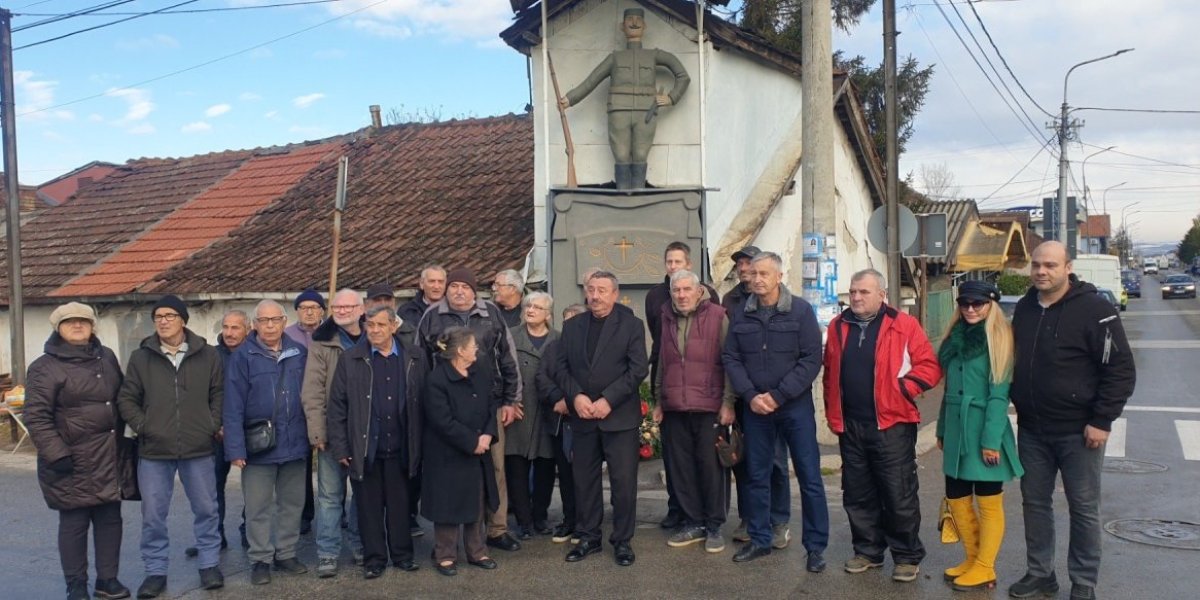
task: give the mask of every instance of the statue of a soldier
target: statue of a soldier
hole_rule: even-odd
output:
[[[567,93],[560,103],[564,109],[583,100],[606,78],[611,79],[607,108],[610,145],[615,161],[615,181],[617,189],[640,189],[646,186],[647,160],[656,130],[658,107],[675,105],[687,89],[690,79],[679,59],[672,54],[658,49],[643,49],[642,42],[645,26],[644,11],[638,7],[624,10],[622,28],[627,40],[626,49],[613,52],[593,70],[586,80]],[[665,94],[656,92],[655,81],[657,67],[664,67],[672,73],[675,82],[670,92]]]

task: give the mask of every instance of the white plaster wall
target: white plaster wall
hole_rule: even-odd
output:
[[[836,258],[838,262],[839,275],[837,289],[840,299],[848,303],[849,279],[854,272],[871,267],[886,273],[886,254],[872,247],[867,239],[867,225],[874,208],[866,175],[859,165],[858,159],[844,128],[837,126],[835,130],[835,167],[836,219],[840,226],[837,236]]]

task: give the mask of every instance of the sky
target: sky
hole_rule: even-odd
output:
[[[348,132],[369,124],[369,104],[403,117],[482,117],[523,111],[530,98],[524,58],[497,37],[512,17],[508,0],[347,0],[295,6],[216,12],[151,15],[42,44],[38,42],[124,18],[110,13],[158,11],[186,0],[131,0],[97,15],[80,16],[13,32],[19,165],[22,183],[34,185],[94,160],[120,162],[144,156],[177,156],[295,142]],[[1200,40],[1193,28],[1200,20],[1200,3],[1160,0],[977,0],[898,0],[899,53],[936,66],[931,88],[900,166],[917,189],[925,190],[922,170],[950,173],[956,197],[975,198],[983,209],[1036,204],[1057,190],[1057,143],[1049,128],[1063,103],[1063,77],[1074,64],[1130,47],[1136,50],[1076,69],[1069,80],[1068,106],[1160,110],[1200,110]],[[1178,242],[1200,210],[1200,115],[1082,110],[1071,113],[1085,124],[1068,148],[1070,195],[1082,196],[1085,178],[1093,213],[1107,209],[1116,223],[1124,217],[1138,242]],[[834,48],[880,61],[882,54],[882,18],[879,5],[850,32],[834,31]],[[101,4],[101,0],[11,0],[15,29],[61,14]],[[172,10],[236,8],[301,0],[194,0]],[[987,41],[981,20],[999,52]]]

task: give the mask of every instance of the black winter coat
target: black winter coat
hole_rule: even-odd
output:
[[[602,326],[595,357],[588,357],[587,346],[588,329],[592,320],[589,312],[565,321],[559,342],[554,351],[556,365],[552,372],[558,387],[564,394],[572,418],[571,427],[574,432],[591,432],[597,429],[607,432],[625,431],[638,428],[641,422],[639,387],[646,376],[648,368],[645,347],[645,331],[643,323],[627,306],[616,304]],[[602,420],[581,419],[575,411],[574,398],[581,393],[588,394],[592,402],[605,397],[611,408],[610,414]]]
[[[372,347],[364,334],[357,345],[340,354],[334,373],[326,414],[326,431],[329,448],[335,459],[351,458],[350,476],[359,481],[363,480],[368,450],[370,426],[373,415],[372,411],[374,376],[371,360]],[[406,398],[404,407],[407,432],[408,471],[410,475],[418,473],[421,462],[422,409],[421,404],[427,368],[424,364],[424,355],[412,342],[412,329],[406,322],[394,337],[403,354]]]
[[[183,460],[213,455],[213,438],[222,425],[222,408],[224,384],[223,360],[215,348],[190,330],[184,329],[188,349],[178,369],[161,350],[157,333],[145,338],[129,358],[126,376],[118,395],[118,404],[122,416],[138,435],[140,457],[161,460]]]
[[[1015,356],[1010,397],[1017,411],[1019,427],[1048,434],[1081,434],[1087,424],[1108,432],[1134,390],[1136,371],[1132,353],[1117,310],[1097,293],[1093,284],[1078,281],[1072,274],[1068,292],[1061,300],[1046,308],[1039,306],[1037,289],[1031,289],[1014,308],[1013,325]]]
[[[490,434],[495,444],[498,424],[496,417],[499,406],[498,398],[492,394],[490,384],[472,367],[465,378],[446,361],[440,361],[428,376],[424,404],[425,429],[423,438],[422,493],[421,514],[435,523],[446,524],[472,523],[480,519],[480,500],[482,496],[489,510],[496,510],[500,502],[490,452],[474,455],[480,434]]]
[[[46,503],[51,509],[66,510],[90,507],[121,500],[122,471],[118,448],[124,433],[124,424],[116,407],[116,395],[123,379],[115,354],[93,336],[88,346],[72,346],[54,332],[45,344],[44,354],[30,365],[27,378],[25,421],[38,452],[37,474]],[[61,474],[48,469],[50,464],[69,457],[74,465],[73,473]]]

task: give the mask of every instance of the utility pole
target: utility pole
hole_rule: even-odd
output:
[[[901,302],[901,261],[898,189],[897,89],[896,27],[895,10],[895,0],[884,0],[883,7],[884,31],[885,122],[886,136],[886,180],[885,189],[887,212],[887,262],[888,304],[899,309]]]
[[[25,340],[20,249],[20,196],[17,157],[11,26],[11,12],[0,8],[0,114],[0,132],[4,155],[4,171],[7,196],[7,228],[9,279],[9,320],[11,340],[11,375],[14,385],[23,385],[25,380]]]

